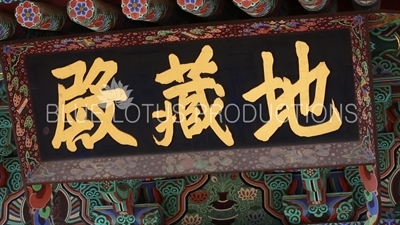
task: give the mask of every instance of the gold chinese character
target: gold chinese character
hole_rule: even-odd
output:
[[[201,78],[202,73],[214,74],[219,69],[214,61],[210,61],[213,56],[213,49],[207,45],[202,48],[200,55],[194,63],[181,64],[179,58],[174,54],[169,54],[170,69],[157,75],[155,81],[162,84],[169,84],[175,81],[182,84],[176,85],[164,91],[163,94],[166,99],[165,104],[165,110],[155,111],[152,115],[153,118],[166,118],[155,129],[160,133],[165,132],[164,138],[159,142],[153,135],[156,144],[163,146],[167,146],[171,143],[173,135],[173,126],[176,119],[172,112],[172,106],[169,100],[178,96],[178,101],[179,121],[186,138],[191,139],[194,135],[198,135],[205,129],[211,127],[217,136],[228,146],[232,146],[234,143],[233,136],[226,125],[224,131],[216,120],[216,116],[220,113],[225,105],[221,99],[225,94],[224,88],[219,84],[217,84],[213,78]],[[216,98],[211,106],[208,103],[205,90],[210,89],[214,90],[218,97]],[[184,74],[188,72],[187,76],[191,81],[185,82]],[[203,113],[204,117],[200,119],[199,115]]]
[[[66,142],[67,149],[72,152],[77,151],[76,142],[80,139],[86,149],[93,149],[96,142],[104,138],[108,133],[114,140],[123,145],[137,146],[137,142],[135,138],[117,129],[112,122],[115,110],[114,101],[125,101],[127,96],[123,89],[119,88],[111,90],[102,90],[105,86],[117,72],[118,66],[115,61],[104,61],[100,58],[97,58],[88,72],[84,61],[77,61],[67,66],[52,70],[52,75],[59,79],[66,79],[74,76],[74,81],[72,86],[65,88],[62,84],[58,84],[58,95],[59,117],[55,134],[52,144],[55,149],[59,149],[62,142]],[[92,130],[94,126],[93,121],[87,119],[87,110],[91,111],[99,119],[100,124],[97,130],[91,135],[87,132]],[[107,101],[100,100],[99,96],[115,96]],[[81,97],[89,90],[92,95],[85,97]],[[101,108],[99,104],[106,104],[106,107]],[[65,128],[66,120],[70,126]],[[99,77],[97,84],[92,83]],[[75,118],[73,118],[72,114],[75,114]]]
[[[291,130],[297,135],[303,137],[310,137],[329,133],[338,130],[342,124],[339,113],[332,99],[332,104],[333,114],[329,121],[319,124],[311,126],[303,126],[298,123],[295,108],[295,97],[300,95],[300,111],[303,116],[307,116],[310,112],[317,116],[321,115],[324,109],[324,104],[325,92],[327,81],[330,71],[324,62],[320,62],[314,69],[310,70],[308,59],[309,47],[305,42],[297,41],[295,45],[299,66],[299,79],[296,83],[292,84],[290,80],[285,77],[274,77],[273,72],[273,67],[274,59],[271,52],[262,52],[263,65],[264,69],[264,83],[256,87],[243,95],[244,99],[250,102],[254,102],[265,94],[268,108],[270,120],[255,132],[254,134],[257,139],[263,141],[267,141],[287,119]],[[316,81],[316,89],[313,103],[310,106],[310,99],[309,92],[310,84]],[[277,98],[274,91],[281,88],[284,92]]]

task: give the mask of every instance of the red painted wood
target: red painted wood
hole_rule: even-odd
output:
[[[400,11],[400,1],[398,0],[382,0],[381,8],[383,9],[392,10],[396,10]]]

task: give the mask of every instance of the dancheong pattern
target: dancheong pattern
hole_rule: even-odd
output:
[[[359,35],[365,21],[363,16],[325,17],[318,19],[306,19],[298,23],[283,21],[237,25],[207,26],[189,30],[179,29],[143,32],[124,35],[89,36],[81,39],[65,39],[55,42],[51,41],[41,44],[30,42],[20,46],[5,46],[3,50],[7,57],[2,59],[7,65],[0,77],[0,197],[1,207],[0,224],[14,225],[27,224],[72,224],[76,225],[91,224],[101,225],[128,224],[158,225],[165,224],[199,225],[204,224],[249,224],[253,225],[302,224],[384,224],[389,225],[400,224],[400,154],[398,141],[400,136],[400,112],[398,83],[399,67],[397,53],[400,30],[398,23],[390,23],[387,18],[399,15],[375,13],[370,15],[371,27],[369,44],[367,37]],[[49,182],[55,175],[52,168],[40,167],[34,119],[31,108],[27,80],[18,79],[17,71],[24,72],[23,63],[25,54],[35,52],[39,53],[69,51],[80,48],[90,49],[111,47],[122,39],[127,45],[146,44],[204,39],[317,30],[316,24],[323,24],[331,28],[347,26],[352,30],[355,71],[360,75],[355,81],[358,91],[357,100],[360,107],[360,118],[365,118],[365,124],[371,124],[370,115],[362,115],[363,107],[374,107],[378,133],[379,165],[325,169],[319,168],[300,170],[265,172],[249,172],[178,177],[162,177],[155,179],[146,179],[31,185],[25,188],[20,180],[30,178],[33,172]],[[367,63],[368,55],[362,53],[370,46],[374,79],[374,91],[375,105],[368,97],[372,91],[364,88],[370,81],[367,76],[369,67]],[[85,170],[100,165],[75,165],[81,172],[73,175],[66,165],[60,164],[58,168],[70,176],[85,176]],[[134,171],[141,159],[128,159],[119,163],[133,166],[126,171]],[[13,131],[10,110],[14,116],[16,127]],[[368,130],[360,130],[360,135],[367,138]],[[16,153],[25,160],[20,166]],[[16,146],[14,136],[24,146]],[[180,157],[175,156],[177,166]],[[229,153],[221,157],[231,157]]]

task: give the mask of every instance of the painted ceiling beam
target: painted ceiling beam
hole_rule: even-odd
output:
[[[117,20],[122,20],[126,19],[121,14],[119,8],[101,0],[70,0],[67,4],[67,13],[70,19],[74,22],[91,30],[98,32],[103,32],[111,30],[124,28]]]
[[[66,11],[63,8],[51,5],[45,3],[28,1],[24,1],[19,4],[15,9],[15,17],[17,21],[21,26],[29,29],[33,29],[54,31],[58,31],[62,29],[66,25],[71,22],[68,18]]]
[[[177,5],[184,11],[209,21],[220,21],[224,20],[237,19],[248,18],[250,17],[237,7],[231,1],[209,0],[200,0],[190,1],[180,0],[176,0]]]
[[[356,10],[376,10],[380,9],[381,5],[381,0],[352,0],[353,6]]]
[[[9,4],[18,2],[22,2],[24,0],[0,0],[0,4]]]
[[[137,4],[129,0],[121,0],[121,5],[122,11],[125,16],[131,20],[136,21],[140,21],[151,22],[163,25],[184,24],[198,21],[198,19],[193,15],[189,13],[182,11],[178,6],[174,0],[138,0]]]
[[[298,0],[298,1],[304,9],[311,13],[323,13],[336,12],[337,10],[337,0]]]
[[[7,40],[17,39],[30,38],[36,38],[40,37],[53,36],[58,34],[57,32],[51,31],[44,31],[32,29],[28,29],[24,27],[21,26],[13,15],[5,12],[0,12],[0,41]]]
[[[240,9],[249,15],[253,17],[263,17],[272,16],[285,15],[287,11],[287,0],[232,0],[235,5]]]

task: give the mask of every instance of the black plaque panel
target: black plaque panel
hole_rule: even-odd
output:
[[[220,39],[126,47],[35,55],[27,55],[26,63],[36,123],[38,132],[49,131],[47,135],[38,135],[42,161],[90,158],[148,154],[173,153],[227,149],[253,148],[267,146],[291,145],[355,141],[359,139],[358,126],[356,117],[354,81],[350,37],[349,31],[345,29],[280,35]],[[55,68],[63,67],[78,60],[86,61],[88,70],[97,56],[105,60],[114,60],[118,65],[118,71],[114,78],[132,90],[133,103],[139,107],[131,107],[127,110],[115,109],[115,127],[137,138],[138,147],[122,146],[108,136],[96,143],[94,150],[85,150],[81,142],[77,142],[78,150],[73,153],[67,150],[64,143],[59,150],[54,150],[51,143],[56,127],[56,115],[49,115],[48,111],[54,111],[58,101],[57,83],[61,83],[67,87],[73,83],[72,79],[64,81],[56,79],[51,72]],[[221,126],[228,125],[236,144],[228,148],[215,134],[210,127],[190,140],[186,139],[179,124],[175,123],[173,140],[169,147],[162,147],[155,144],[152,136],[164,137],[155,131],[158,121],[151,118],[151,112],[165,108],[163,91],[176,84],[163,85],[155,82],[156,75],[170,68],[168,55],[172,53],[178,56],[182,64],[195,62],[205,44],[211,46],[214,52],[212,60],[218,65],[218,71],[213,75],[205,74],[201,77],[210,77],[223,86],[226,95],[222,99],[225,105],[219,119]],[[294,134],[287,123],[280,127],[267,142],[258,141],[254,136],[254,132],[262,126],[269,119],[266,98],[262,97],[254,103],[248,102],[241,96],[264,81],[263,66],[261,51],[271,51],[275,60],[273,68],[275,77],[287,77],[294,84],[299,78],[298,60],[295,47],[295,41],[303,41],[310,47],[309,58],[310,70],[324,60],[330,71],[326,88],[325,103],[326,111],[319,117],[304,117],[299,114],[298,120],[301,125],[308,126],[327,121],[330,117],[330,106],[332,98],[341,115],[343,124],[338,131],[310,138],[300,137]],[[207,90],[207,97],[210,105],[216,97],[214,90]],[[314,99],[315,85],[310,86],[310,100]],[[300,104],[298,96],[294,103]],[[177,103],[175,98],[172,103]]]

